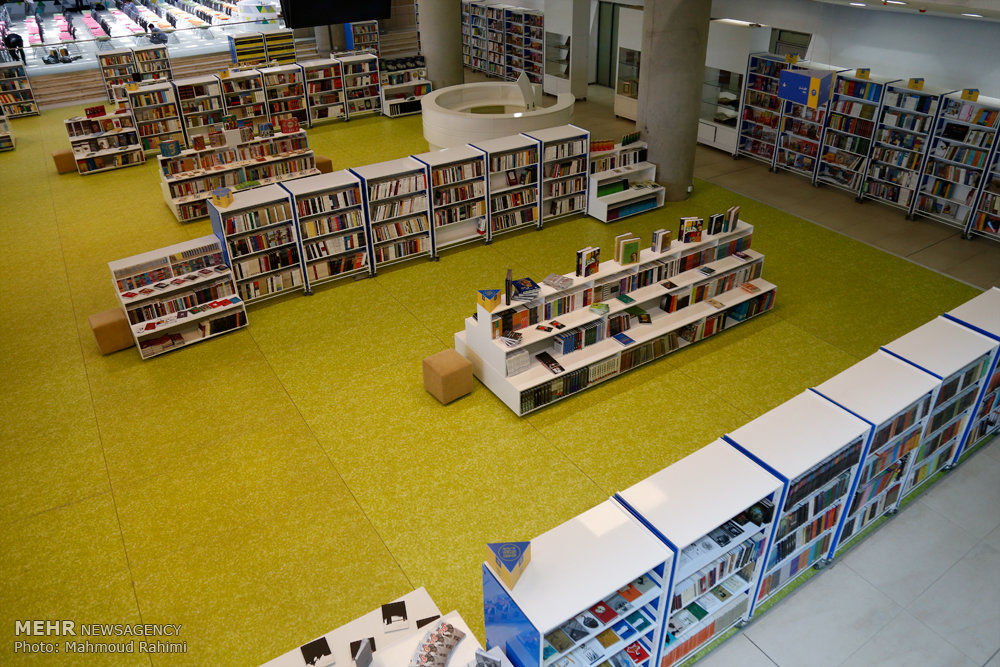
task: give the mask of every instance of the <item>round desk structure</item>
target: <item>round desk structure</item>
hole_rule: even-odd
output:
[[[478,82],[447,87],[432,92],[421,98],[424,137],[432,150],[464,145],[469,143],[572,123],[575,98],[571,93],[560,93],[552,105],[529,108],[521,88],[516,83],[496,82]]]

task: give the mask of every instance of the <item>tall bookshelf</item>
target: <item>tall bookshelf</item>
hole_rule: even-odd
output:
[[[158,156],[162,192],[164,200],[178,221],[186,222],[209,216],[208,201],[214,189],[224,187],[238,191],[317,174],[314,154],[308,147],[305,131],[244,138],[240,129],[213,133],[217,145],[209,145],[202,149],[186,149],[176,156]]]
[[[309,121],[309,114],[307,109],[302,69],[296,63],[259,69],[263,82],[268,114],[273,124],[279,124],[281,120],[294,118],[303,126],[307,126]]]
[[[109,263],[117,297],[126,313],[133,338],[142,358],[146,359],[247,326],[247,320],[243,301],[236,296],[232,273],[224,261],[223,249],[218,239],[210,235]]]
[[[820,143],[824,128],[835,126],[846,129],[854,127],[853,119],[845,118],[843,114],[829,118],[831,101],[819,104],[815,109],[789,100],[782,100],[782,107],[777,139],[777,151],[773,165],[775,169],[783,169],[807,178],[813,181],[818,165]],[[800,66],[793,66],[793,69],[805,69],[835,72],[837,68],[815,63],[805,63]]]
[[[468,66],[475,70],[487,72],[488,44],[487,10],[484,4],[480,2],[469,2],[469,13],[468,33],[469,41],[469,61]]]
[[[767,53],[755,53],[749,55],[743,100],[741,106],[741,114],[737,147],[737,155],[744,155],[764,162],[771,166],[774,158],[782,106],[782,102],[778,96],[780,72],[790,66],[783,58]]]
[[[832,557],[836,548],[838,530],[859,471],[859,464],[871,436],[871,425],[812,392],[806,391],[725,436],[725,440],[778,477],[783,483],[781,501],[776,508],[775,534],[765,547],[761,580],[751,603],[751,614],[757,605],[771,598],[813,566],[819,567]]]
[[[368,259],[369,241],[364,212],[364,206],[360,179],[348,170],[321,174],[283,183],[282,187],[292,195],[292,203],[306,283],[306,293],[310,293],[314,286],[342,278],[370,272]]]
[[[261,124],[269,122],[266,95],[264,89],[263,78],[258,70],[238,71],[230,70],[219,76],[220,80],[224,103],[227,115],[234,116],[239,125],[249,125],[253,127],[255,134],[259,134]]]
[[[638,252],[638,261],[623,264],[613,259],[601,262],[590,275],[567,274],[568,284],[558,288],[542,283],[538,296],[527,302],[504,300],[490,311],[477,304],[476,316],[466,318],[464,330],[455,334],[455,348],[472,362],[474,374],[506,405],[518,415],[524,415],[708,337],[765,312],[773,306],[775,286],[760,278],[764,256],[749,248],[753,227],[740,221],[735,228],[688,243],[674,242],[661,253],[647,247]],[[545,351],[561,366],[554,370],[536,356]],[[502,333],[519,332],[522,340],[512,346],[504,341]],[[605,303],[606,313],[590,308],[595,303]]]
[[[38,108],[25,67],[22,63],[16,61],[8,63],[0,62],[0,107],[7,118],[14,118],[39,114]]]
[[[779,505],[782,485],[778,478],[720,439],[711,443],[636,484],[614,495],[614,499],[646,526],[675,555],[669,575],[669,597],[657,643],[650,652],[656,658],[653,664],[665,667],[685,662],[700,648],[751,616],[753,599],[764,561],[763,555],[773,536],[775,508]]]
[[[462,55],[463,67],[472,67],[471,44],[471,27],[470,29],[471,0],[461,0],[461,7]]]
[[[941,384],[912,463],[909,468],[902,493],[903,498],[931,479],[938,472],[953,462],[979,402],[988,388],[989,382],[995,368],[999,345],[997,341],[944,317],[939,317],[885,345],[881,349],[938,377]]]
[[[161,143],[170,140],[176,140],[186,147],[187,142],[173,85],[169,82],[162,83],[142,86],[130,86],[126,88],[128,105],[134,115],[143,150],[150,152],[158,151]]]
[[[379,113],[381,109],[380,84],[380,76],[377,56],[370,54],[357,54],[338,58],[342,68],[348,118],[353,116],[371,113]]]
[[[234,194],[232,203],[222,208],[210,200],[208,205],[213,231],[222,243],[225,261],[232,267],[238,295],[249,304],[291,292],[305,290],[298,246],[297,232],[289,193],[278,185],[267,185],[253,190]]]
[[[816,181],[842,189],[856,195],[860,192],[880,115],[882,101],[887,85],[899,81],[875,76],[860,76],[842,72],[837,75],[829,108],[829,120],[822,134],[819,165],[816,174]]]
[[[323,58],[300,63],[303,71],[307,105],[309,116],[309,125],[335,119],[347,120],[344,92],[344,85],[340,61],[333,58]]]
[[[118,49],[108,51],[98,52],[98,62],[105,85],[108,98],[110,102],[117,102],[125,98],[116,96],[116,88],[132,82],[132,75],[136,70],[134,55],[131,49]]]
[[[15,140],[2,106],[0,106],[0,152],[15,150]]]
[[[486,4],[485,8],[486,24],[486,55],[485,72],[493,77],[504,78],[506,74],[505,55],[506,50],[505,37],[504,7],[499,4]]]
[[[510,6],[502,8],[504,15],[504,30],[505,34],[504,45],[505,78],[511,80],[516,79],[524,68],[523,60],[525,39],[524,20],[524,8]]]
[[[429,201],[426,165],[411,157],[397,159],[356,168],[350,171],[362,179],[370,237],[370,256],[373,271],[377,271],[380,267],[424,256],[430,256],[432,252],[431,232],[429,222]]]
[[[538,141],[541,147],[541,223],[570,215],[586,213],[588,198],[590,132],[573,124],[532,131],[525,134]]]
[[[984,176],[982,190],[975,212],[966,231],[967,234],[982,236],[996,240],[1000,240],[1000,149],[994,153],[990,169]]]
[[[883,351],[878,351],[818,386],[813,391],[870,423],[874,432],[869,447],[865,452],[860,472],[844,522],[838,548],[842,548],[850,538],[859,534],[884,514],[896,511],[906,479],[940,383],[938,378]]]
[[[135,69],[143,81],[164,81],[172,78],[172,72],[167,47],[162,45],[153,45],[133,49]]]
[[[524,135],[516,135],[477,142],[474,147],[487,154],[487,179],[488,208],[490,220],[490,238],[515,229],[526,227],[539,227],[539,197],[540,167],[538,142]]]
[[[430,181],[430,215],[432,223],[433,254],[436,258],[442,250],[464,244],[488,239],[488,222],[486,198],[486,165],[484,153],[470,146],[459,146],[411,156],[427,165]]]
[[[131,112],[122,111],[95,117],[73,117],[64,121],[79,174],[84,175],[140,164],[145,161],[145,154],[141,144],[134,117]]]
[[[938,90],[909,88],[901,84],[888,83],[885,89],[881,111],[862,185],[859,200],[867,198],[910,212],[914,202],[914,193],[919,185],[921,169],[930,143],[930,136],[940,103],[942,92]]]
[[[212,126],[221,122],[225,112],[221,89],[221,82],[217,77],[210,75],[180,79],[173,82],[178,103],[186,134],[191,140],[196,135],[207,134]]]
[[[1000,359],[995,358],[985,377],[982,393],[973,407],[973,414],[966,432],[962,435],[954,459],[954,464],[963,461],[980,446],[989,441],[992,436],[1000,431]],[[1000,288],[994,287],[971,300],[953,309],[943,316],[950,320],[990,338],[992,341],[1000,342]]]
[[[934,128],[912,214],[919,214],[965,230],[975,207],[979,185],[988,169],[991,152],[996,141],[997,129],[1000,124],[1000,101],[982,97],[976,102],[961,99],[957,92],[944,95]]]
[[[531,83],[541,85],[544,80],[545,54],[545,44],[544,17],[542,12],[534,9],[526,9],[522,11],[523,31],[523,39],[522,62],[523,70]]]
[[[380,53],[379,42],[379,28],[377,20],[370,20],[344,24],[346,43],[346,49],[356,51],[367,50],[373,52],[377,57]]]
[[[656,646],[662,631],[662,614],[668,598],[669,576],[674,564],[674,552],[617,503],[609,499],[531,540],[531,562],[512,590],[496,577],[491,565],[483,563],[482,572],[486,641],[488,647],[499,646],[514,664],[531,667],[571,664],[620,664],[653,667]]]

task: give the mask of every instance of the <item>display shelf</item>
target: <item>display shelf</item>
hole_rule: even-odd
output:
[[[469,144],[487,154],[487,183],[488,209],[490,220],[490,239],[499,234],[525,227],[540,227],[539,210],[539,186],[541,169],[538,142],[525,135],[515,135]]]
[[[187,141],[177,102],[173,85],[169,82],[140,86],[126,86],[126,93],[128,105],[133,114],[143,150],[150,152],[158,151],[162,142],[170,140],[179,141],[182,146],[187,146]]]
[[[25,66],[19,62],[0,62],[0,108],[7,118],[15,118],[39,114],[38,108]]]
[[[136,127],[135,119],[130,111],[121,110],[115,113],[88,118],[84,117],[73,117],[64,121],[79,174],[84,175],[140,164],[145,161],[145,156]]]
[[[490,565],[483,564],[483,592],[487,646],[501,646],[512,661],[524,667],[563,664],[568,658],[574,664],[596,664],[608,659],[610,664],[622,664],[619,659],[644,667],[656,665],[653,654],[662,628],[661,616],[668,597],[669,573],[673,566],[673,552],[615,502],[608,500],[531,540],[531,563],[512,590],[496,577]],[[633,661],[623,651],[640,641],[648,656]]]
[[[676,555],[670,573],[671,604],[655,653],[655,664],[664,667],[683,662],[696,653],[696,649],[752,614],[751,598],[760,578],[764,551],[773,529],[774,510],[780,501],[782,484],[778,478],[722,440],[716,440],[646,479],[614,495],[614,499],[646,526]],[[692,587],[688,578],[697,575],[693,588],[696,597],[721,587],[726,594],[706,608],[691,599]],[[735,571],[741,575],[729,579],[733,584],[728,588],[720,579]]]
[[[859,77],[855,74],[840,72],[836,78],[829,107],[829,120],[823,131],[818,166],[814,180],[858,195],[861,189],[881,112],[882,101],[887,85],[899,83],[898,79],[873,76]]]
[[[381,110],[384,115],[394,118],[421,113],[421,105],[420,98],[432,91],[432,83],[427,79],[415,79],[405,83],[393,84],[383,84],[380,89],[381,103]]]
[[[487,35],[488,29],[485,3],[479,2],[468,2],[469,10],[468,36],[469,40],[469,66],[473,69],[483,72],[487,72]]]
[[[349,171],[362,179],[364,199],[369,225],[369,253],[373,272],[382,266],[423,256],[430,256],[432,252],[431,232],[429,222],[429,198],[426,165],[412,156],[356,168]]]
[[[255,65],[264,63],[268,60],[266,52],[263,33],[246,33],[244,34],[228,35],[231,62],[236,65]]]
[[[616,45],[617,62],[615,73],[615,85],[614,110],[615,116],[634,120],[638,119],[638,101],[639,73],[641,56],[643,12],[641,8],[622,7],[619,11],[617,44]]]
[[[359,54],[337,58],[341,64],[343,76],[348,118],[353,116],[381,112],[380,75],[377,56],[370,54]]]
[[[248,125],[253,127],[254,134],[261,134],[261,125],[269,122],[266,96],[263,83],[263,78],[258,70],[248,70],[244,71],[230,70],[219,76],[226,114],[234,117],[239,126]]]
[[[815,109],[804,104],[782,99],[776,144],[777,149],[773,165],[773,169],[783,169],[807,178],[813,181],[817,173],[820,143],[825,129],[829,127],[854,129],[856,123],[874,122],[846,117],[842,114],[835,117],[830,113],[832,99],[820,104]],[[802,62],[789,68],[794,70],[809,71],[815,70],[828,73],[840,73],[840,69],[826,64],[807,62]]]
[[[293,291],[305,290],[298,246],[298,235],[289,193],[278,185],[273,184],[234,194],[232,203],[222,208],[209,200],[208,207],[213,231],[223,245],[224,259],[232,268],[238,295],[249,304]]]
[[[370,272],[368,258],[369,238],[365,218],[360,179],[349,171],[342,171],[321,174],[288,182],[281,186],[292,195],[292,206],[298,231],[299,249],[305,271],[306,293],[310,293],[314,286],[341,278]]]
[[[1000,150],[997,150],[993,156],[991,169],[984,175],[980,197],[975,212],[970,221],[966,234],[978,235],[1000,241]]]
[[[377,20],[370,20],[344,24],[346,43],[347,50],[358,51],[367,50],[373,53],[377,56],[380,54],[379,45],[379,28]]]
[[[962,435],[952,463],[962,462],[976,449],[990,440],[1000,429],[1000,360],[995,358],[991,366],[987,370],[983,383],[983,389],[972,409],[972,415],[968,427]],[[943,317],[985,336],[996,342],[1000,342],[1000,288],[994,287],[969,301],[947,312]]]
[[[246,326],[247,322],[243,301],[236,296],[232,273],[224,261],[223,247],[215,236],[206,236],[120,260],[109,262],[116,293],[128,319],[131,333],[142,358],[146,359]]]
[[[0,106],[0,152],[15,150],[15,140],[2,106]]]
[[[920,434],[925,426],[940,383],[938,378],[906,362],[880,350],[818,386],[813,391],[871,424],[873,434],[861,465],[861,472],[844,520],[837,548],[843,549],[842,543],[887,512],[892,513],[898,508],[902,487],[913,459],[913,450],[920,445]]]
[[[114,102],[124,100],[123,93],[115,93],[117,88],[133,81],[132,74],[136,72],[135,58],[132,49],[116,49],[118,50],[102,51],[97,54],[99,65],[109,101]]]
[[[311,60],[300,63],[303,70],[304,76],[306,97],[310,126],[323,121],[335,119],[347,119],[341,63],[332,57],[330,58]]]
[[[272,136],[245,138],[242,130],[229,130],[212,133],[220,145],[182,151],[178,156],[159,156],[161,190],[165,201],[178,220],[184,222],[209,216],[207,202],[215,188],[225,187],[236,190],[243,190],[316,174],[315,156],[308,146],[305,132],[279,133]]]
[[[594,149],[592,140],[589,160],[590,164],[589,169],[590,174],[612,170],[617,168],[636,164],[647,160],[648,146],[647,142],[637,141],[626,144],[615,143],[613,147],[608,149]]]
[[[568,80],[570,76],[571,35],[566,35],[553,32],[546,32],[545,39],[545,69],[546,75],[559,79]]]
[[[570,215],[588,213],[589,156],[590,132],[573,124],[546,129],[530,131],[525,134],[539,142],[541,147],[541,223]]]
[[[296,63],[258,69],[262,76],[268,115],[275,126],[285,119],[294,119],[303,126],[307,126],[309,122],[309,113],[307,109],[302,69]]]
[[[836,549],[838,529],[844,518],[844,509],[860,472],[859,463],[867,448],[871,434],[871,425],[816,394],[806,391],[725,436],[726,441],[780,478],[784,485],[776,511],[775,527],[763,555],[764,565],[758,589],[752,597],[751,614],[758,604],[772,597],[809,568],[832,557]]]
[[[485,7],[486,27],[486,59],[485,70],[488,75],[503,79],[506,75],[505,60],[505,33],[504,6],[498,3],[487,2]]]
[[[175,92],[186,133],[191,142],[196,135],[206,135],[210,130],[211,126],[221,122],[225,113],[220,80],[214,76],[199,76],[173,81]]]
[[[462,55],[463,67],[472,67],[471,46],[471,27],[470,29],[471,0],[462,0],[461,5]]]
[[[503,76],[509,80],[516,80],[523,71],[531,83],[538,84],[543,83],[545,61],[544,40],[544,19],[541,11],[523,7],[503,7],[504,63]]]
[[[874,135],[859,197],[873,199],[909,212],[914,204],[914,193],[919,185],[920,175],[930,142],[930,136],[944,91],[927,88],[919,90],[907,88],[901,84],[888,83],[885,87],[878,125]],[[864,145],[863,139],[844,136],[837,141],[840,149],[860,153]]]
[[[921,437],[920,447],[916,452],[904,485],[902,497],[911,493],[944,467],[953,461],[976,408],[986,392],[997,361],[998,342],[944,317],[940,317],[885,345],[881,349],[940,378],[941,386]]]
[[[486,197],[486,155],[481,151],[470,146],[449,148],[412,156],[427,165],[430,178],[430,205],[431,209],[433,254],[436,258],[442,250],[459,245],[489,239]]]
[[[949,225],[956,226],[965,231],[975,209],[981,184],[988,170],[993,149],[997,142],[997,130],[1000,125],[1000,100],[980,96],[976,102],[963,100],[958,93],[947,93],[942,98],[940,108],[934,123],[934,127],[911,214],[919,214]]]
[[[615,221],[663,206],[665,201],[665,189],[655,182],[656,174],[656,166],[648,161],[591,174],[589,178],[589,194],[587,206],[587,214],[606,223]]]
[[[161,45],[133,48],[135,70],[140,76],[142,81],[164,81],[172,79],[172,72],[167,47]]]
[[[755,53],[749,55],[747,67],[746,84],[743,97],[737,148],[737,154],[747,156],[764,162],[770,166],[774,159],[782,107],[782,102],[778,96],[780,72],[790,66],[782,57],[767,53]]]

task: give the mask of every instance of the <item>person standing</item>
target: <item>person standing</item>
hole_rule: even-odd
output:
[[[26,58],[23,46],[23,39],[19,34],[10,32],[3,38],[3,42],[13,60],[17,60],[19,58],[26,65]]]

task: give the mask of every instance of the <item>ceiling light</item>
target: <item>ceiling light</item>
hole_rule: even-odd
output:
[[[982,18],[983,16],[984,15],[973,13],[963,13],[960,15],[964,16],[978,18]]]
[[[850,6],[865,7],[867,3],[857,2],[849,2]]]
[[[906,5],[907,3],[901,0],[885,0],[886,5],[887,4],[900,5]]]

